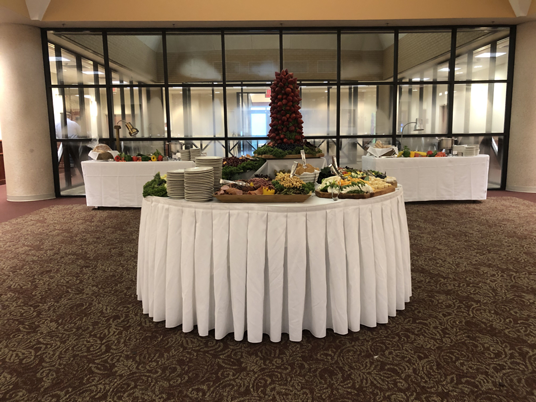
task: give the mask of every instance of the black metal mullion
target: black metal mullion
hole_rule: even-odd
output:
[[[284,58],[283,60],[284,55],[283,48],[283,31],[281,30],[279,30],[279,48],[280,66],[279,70],[281,71],[283,70]]]
[[[449,70],[448,77],[449,77],[447,105],[447,133],[448,137],[452,137],[453,129],[454,98],[454,91],[455,69],[456,56],[457,36],[457,28],[453,28],[451,32],[451,53],[449,61]]]
[[[392,104],[392,144],[396,145],[397,139],[398,113],[398,62],[398,49],[399,33],[399,29],[395,29],[394,34],[394,39],[393,50],[394,54],[393,69],[393,75],[392,90],[391,92],[393,96],[391,100]]]
[[[507,84],[505,111],[504,134],[504,141],[502,155],[502,161],[501,182],[500,189],[505,191],[506,187],[507,176],[508,156],[510,135],[511,123],[511,117],[512,97],[514,74],[514,69],[515,51],[517,28],[514,26],[510,28],[509,50],[508,61]]]
[[[223,107],[224,111],[223,115],[224,119],[224,135],[225,153],[225,157],[228,157],[229,153],[228,125],[227,108],[227,91],[226,68],[225,43],[224,29],[220,31],[221,37],[221,46],[222,68],[222,82],[223,86],[222,90],[223,98]]]
[[[169,75],[167,53],[167,34],[165,30],[163,30],[162,33],[163,60],[164,80],[164,90],[166,122],[166,134],[168,141],[171,136],[171,112],[169,88]],[[163,148],[167,151],[169,151],[168,147]],[[171,155],[167,155],[168,157]]]
[[[432,86],[432,102],[431,119],[430,128],[433,134],[435,134],[437,130],[436,131],[437,118],[436,120],[437,112],[437,85]]]
[[[114,132],[113,128],[114,124],[113,91],[112,84],[112,72],[110,68],[109,59],[109,52],[108,47],[107,32],[103,32],[102,38],[103,40],[103,52],[104,60],[105,76],[107,101],[108,117],[108,137],[111,141],[114,137]]]
[[[101,114],[98,114],[97,119],[97,129],[98,137],[102,139],[102,121],[100,115]],[[96,104],[99,109],[101,108],[100,88],[95,88],[95,98]],[[96,86],[99,82],[99,79],[97,74],[95,75],[94,76],[94,83]],[[98,66],[99,66],[97,62],[93,62],[93,67],[94,71],[98,71]]]
[[[79,115],[80,119],[79,120],[81,128],[83,135],[87,134],[87,123],[85,113],[85,91],[83,87],[78,87],[79,109]],[[76,54],[76,61],[77,79],[79,83],[83,83],[82,62],[82,57]]]
[[[337,32],[337,79],[336,90],[337,88],[336,97],[336,160],[340,165],[340,148],[342,147],[342,143],[340,137],[340,127],[341,105],[341,87],[340,83],[341,79],[341,32],[339,29]]]
[[[125,98],[124,87],[122,87],[119,89],[120,93],[120,100],[121,116],[121,120],[126,120],[126,111]]]
[[[144,125],[143,103],[143,92],[141,87],[138,87],[138,96],[140,111],[140,128],[139,128],[143,135]]]
[[[129,95],[130,99],[130,109],[131,121],[134,127],[137,127],[135,102],[133,81],[130,81]]]
[[[493,108],[494,88],[495,84],[491,82],[488,86],[488,94],[486,114],[486,127],[485,131],[489,133],[493,132],[492,131],[493,113]],[[491,43],[490,48],[489,72],[488,78],[491,80],[495,77],[496,67],[497,41]]]
[[[44,67],[45,83],[47,87],[46,93],[47,99],[48,116],[49,124],[49,133],[52,157],[52,167],[54,178],[54,189],[56,197],[61,197],[61,193],[59,179],[59,173],[57,153],[57,142],[56,140],[53,101],[51,82],[51,76],[48,43],[48,37],[46,29],[41,29],[42,51]]]

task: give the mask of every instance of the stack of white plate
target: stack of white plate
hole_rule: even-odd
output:
[[[183,149],[182,151],[181,149],[180,156],[182,161],[190,161],[191,159],[190,150],[188,149]]]
[[[175,199],[185,199],[185,187],[184,182],[185,180],[184,169],[180,169],[176,170],[167,172],[167,192],[169,197]]]
[[[199,148],[193,148],[191,149],[190,150],[190,159],[191,161],[195,161],[197,157],[201,156],[201,149]]]
[[[185,197],[186,201],[197,202],[202,202],[211,200],[213,198],[214,188],[214,180],[212,167],[195,167],[195,168],[184,169],[185,179]]]
[[[477,145],[467,145],[464,150],[463,152],[464,156],[477,156],[479,153],[479,146]]]
[[[220,182],[221,177],[222,179],[222,166],[223,158],[214,156],[200,156],[195,159],[196,166],[201,167],[212,167],[214,176],[214,190],[217,191],[221,187]]]

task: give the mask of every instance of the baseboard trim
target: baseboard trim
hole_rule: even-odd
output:
[[[536,193],[536,187],[532,186],[508,186],[507,184],[506,189],[506,191],[518,192],[531,193]]]
[[[36,201],[47,200],[56,198],[55,193],[50,193],[52,194],[44,194],[28,196],[13,196],[8,194],[7,197],[7,201],[14,202],[27,202]]]

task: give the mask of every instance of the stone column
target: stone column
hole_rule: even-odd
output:
[[[536,28],[536,21],[518,25],[517,30],[512,108],[509,147],[506,190],[513,191],[536,193],[536,158],[534,157],[536,149]]]
[[[55,198],[48,114],[40,28],[31,26],[14,24],[2,24],[0,28],[0,118],[2,132],[8,201],[31,201]]]

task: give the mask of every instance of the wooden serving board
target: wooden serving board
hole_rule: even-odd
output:
[[[372,194],[339,194],[338,198],[341,199],[363,199],[370,198]],[[332,196],[331,193],[315,191],[315,195],[320,198],[330,198],[331,200]]]
[[[298,203],[306,201],[310,196],[309,194],[303,195],[285,195],[278,194],[274,195],[214,195],[220,202],[229,203]]]
[[[393,186],[390,186],[386,188],[381,190],[376,191],[370,195],[373,197],[379,196],[390,193],[395,191],[397,189]]]
[[[278,158],[271,155],[264,155],[258,156],[259,158],[266,159],[301,159],[301,155],[297,154],[293,155],[288,155],[282,158]],[[311,154],[307,154],[305,155],[307,159],[312,158],[319,158],[324,157],[324,154],[322,153],[320,154],[313,155]]]
[[[365,199],[378,196],[384,195],[396,191],[396,187],[391,186],[383,190],[379,190],[371,194],[339,194],[338,199]],[[316,196],[322,198],[332,198],[332,193],[315,191]]]

